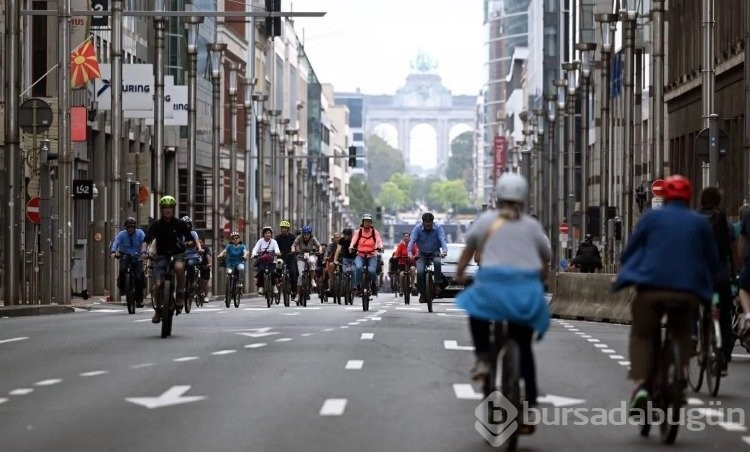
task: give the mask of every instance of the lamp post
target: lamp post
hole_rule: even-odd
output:
[[[588,231],[588,223],[587,212],[589,201],[588,185],[589,175],[589,153],[588,149],[589,143],[589,102],[590,80],[590,64],[593,52],[597,46],[593,43],[577,43],[575,47],[579,52],[581,58],[580,71],[580,78],[582,91],[581,114],[581,211],[581,236],[585,237]]]
[[[558,189],[557,182],[557,176],[556,131],[557,107],[555,94],[545,94],[544,99],[547,103],[546,120],[549,132],[548,137],[547,155],[548,155],[548,181],[547,201],[549,236],[553,239],[553,243],[559,242],[557,225],[560,219],[557,203],[555,201]]]
[[[548,214],[544,209],[542,198],[542,194],[544,191],[544,174],[543,153],[545,113],[543,108],[536,108],[534,113],[536,136],[534,141],[533,160],[536,176],[536,180],[534,192],[535,213],[539,216],[540,221],[544,224],[549,224],[549,221],[546,221]]]
[[[281,219],[279,213],[279,209],[280,207],[277,198],[278,192],[277,188],[278,176],[278,168],[277,149],[278,139],[277,120],[282,111],[278,110],[270,110],[268,113],[268,124],[270,136],[270,154],[269,154],[271,166],[270,170],[271,178],[270,186],[271,190],[270,202],[271,200],[270,212],[271,222],[274,224],[278,224]]]
[[[553,82],[557,90],[557,102],[556,107],[561,119],[557,121],[557,157],[556,161],[557,165],[557,199],[556,208],[560,222],[569,220],[568,213],[565,209],[565,147],[565,121],[564,116],[566,111],[567,79],[558,79]],[[567,242],[559,241],[558,257],[562,259],[565,248],[567,250]]]
[[[612,237],[606,237],[611,231],[607,231],[608,215],[607,211],[611,202],[611,178],[613,173],[610,169],[612,160],[612,152],[610,148],[610,71],[612,44],[616,29],[617,15],[609,13],[597,14],[595,18],[599,25],[602,42],[600,48],[602,65],[600,86],[601,102],[600,141],[600,165],[599,169],[601,177],[600,188],[600,219],[602,238],[605,249],[604,261],[605,271],[610,271],[611,248],[610,243]]]
[[[240,68],[240,64],[236,62],[230,62],[228,65],[228,88],[230,104],[230,146],[229,153],[230,159],[229,163],[230,179],[230,194],[229,207],[230,227],[231,231],[237,231],[237,209],[236,204],[238,185],[237,156],[237,126],[238,104],[237,99],[238,77],[238,71]]]
[[[286,152],[283,158],[284,166],[286,174],[285,181],[286,181],[285,188],[286,199],[285,204],[285,219],[289,220],[293,215],[295,211],[295,193],[294,189],[295,183],[295,178],[294,174],[295,162],[294,158],[296,150],[295,141],[299,130],[287,128],[285,132],[286,146]]]
[[[213,109],[212,120],[213,135],[212,140],[213,166],[212,178],[213,208],[213,217],[212,221],[213,237],[213,248],[215,251],[219,249],[221,240],[220,235],[222,230],[220,206],[221,202],[220,141],[221,128],[220,127],[221,105],[221,94],[220,90],[221,76],[221,62],[222,54],[228,46],[224,43],[211,43],[207,45],[210,54],[211,62],[212,90],[212,105]],[[213,294],[219,294],[219,277],[218,252],[214,252],[213,257],[212,288]]]
[[[195,199],[196,173],[195,169],[196,153],[197,117],[196,99],[197,81],[198,26],[204,21],[204,17],[192,16],[183,19],[183,23],[187,31],[187,39],[186,46],[189,59],[188,72],[188,128],[187,183],[187,198],[188,214],[195,222]]]
[[[261,228],[260,221],[261,216],[265,215],[264,208],[265,163],[264,149],[265,137],[265,131],[268,125],[268,120],[265,109],[265,102],[269,99],[267,94],[253,93],[252,100],[258,103],[254,117],[257,124],[258,135],[256,139],[257,151],[257,164],[256,168],[257,174],[256,188],[257,204],[255,217],[257,237],[260,237]]]
[[[568,191],[566,207],[568,221],[572,224],[575,207],[576,194],[575,185],[575,105],[577,85],[577,74],[579,63],[578,61],[562,63],[562,69],[566,72],[567,82],[567,108],[566,112],[567,120],[567,137],[568,141],[567,158],[567,187]],[[571,239],[571,250],[575,245]]]
[[[154,65],[155,76],[154,83],[155,92],[154,105],[154,151],[156,155],[156,164],[155,177],[157,212],[159,211],[158,206],[159,199],[168,191],[170,195],[176,196],[176,194],[171,188],[166,186],[166,171],[164,141],[164,83],[165,73],[164,69],[165,31],[166,17],[157,13],[153,19],[156,32],[155,37],[156,51]],[[155,12],[164,12],[164,0],[156,0],[154,8]]]
[[[651,16],[652,22],[651,28],[653,41],[652,46],[651,82],[652,86],[651,113],[652,136],[653,142],[651,156],[651,174],[653,179],[663,177],[669,170],[669,159],[664,150],[664,35],[664,0],[652,0]]]
[[[624,119],[625,130],[623,143],[622,176],[624,180],[622,190],[622,206],[624,210],[622,229],[622,240],[626,240],[632,226],[634,191],[633,171],[634,113],[634,62],[635,32],[637,13],[634,7],[635,0],[626,0],[627,8],[619,10],[619,17],[624,25],[624,45],[625,53],[624,86],[624,100],[625,104]]]
[[[275,179],[278,183],[277,188],[275,192],[278,196],[278,214],[282,217],[278,220],[284,219],[288,219],[288,192],[287,188],[288,174],[288,166],[286,156],[286,152],[287,142],[286,133],[290,120],[282,117],[278,119],[278,124],[277,135],[279,146],[276,156],[278,173]]]
[[[256,187],[255,183],[257,163],[254,156],[255,142],[256,141],[254,124],[255,116],[253,109],[253,90],[256,80],[252,77],[244,77],[242,80],[244,90],[243,105],[245,116],[245,132],[246,132],[244,160],[244,188],[245,186],[243,209],[245,220],[244,242],[248,247],[251,242],[251,233],[252,225],[257,223],[257,218]],[[251,271],[245,272],[245,287],[251,288]]]

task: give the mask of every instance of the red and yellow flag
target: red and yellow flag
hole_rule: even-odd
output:
[[[87,39],[71,53],[70,60],[70,64],[71,82],[72,88],[79,88],[85,85],[89,81],[101,77],[100,70],[96,54],[96,50],[91,39]]]

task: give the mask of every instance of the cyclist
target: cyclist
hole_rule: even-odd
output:
[[[301,229],[301,234],[295,240],[292,246],[292,252],[297,254],[297,261],[298,279],[297,281],[298,291],[301,287],[302,281],[302,277],[305,267],[305,253],[307,253],[311,268],[314,273],[317,263],[317,255],[323,251],[322,247],[316,238],[312,235],[313,231],[312,226],[308,225],[304,225]],[[313,289],[317,287],[313,273],[311,276],[311,284]]]
[[[175,216],[176,204],[176,199],[168,194],[160,198],[159,203],[161,218],[150,225],[141,246],[141,254],[147,254],[148,247],[152,241],[156,240],[153,268],[154,287],[152,293],[152,300],[160,300],[164,277],[169,270],[169,264],[172,257],[185,252],[187,246],[194,245],[190,227]],[[186,288],[185,265],[183,259],[179,259],[174,262],[174,270],[176,278],[176,291],[175,304],[178,314],[184,305]],[[155,313],[152,319],[152,323],[159,323],[161,319],[161,311],[154,302]]]
[[[720,267],[716,242],[707,219],[689,208],[692,191],[691,181],[681,175],[674,175],[665,179],[664,190],[664,208],[648,210],[637,223],[620,258],[621,268],[614,284],[615,291],[630,285],[636,286],[636,295],[631,305],[632,326],[630,332],[630,354],[631,368],[629,376],[636,383],[631,396],[631,414],[643,413],[648,403],[656,362],[654,340],[660,333],[661,320],[666,308],[673,308],[669,320],[673,336],[683,351],[681,365],[686,365],[690,355],[692,320],[700,302],[709,303],[713,294],[714,269]]]
[[[330,292],[332,283],[334,279],[334,259],[338,245],[338,244],[341,239],[341,232],[334,232],[332,236],[331,243],[327,247],[325,251],[325,256],[324,256],[326,272],[327,284],[327,291]]]
[[[334,260],[336,262],[340,262],[342,266],[342,270],[350,269],[353,267],[356,256],[356,252],[353,251],[350,246],[353,234],[353,229],[347,227],[342,230],[342,236],[337,245]]]
[[[257,263],[257,272],[255,278],[255,283],[257,288],[257,292],[260,296],[264,295],[264,289],[270,289],[263,287],[264,282],[262,277],[267,267],[274,279],[273,293],[278,294],[276,271],[276,258],[281,255],[278,243],[273,237],[273,229],[269,226],[265,226],[262,230],[263,237],[258,240],[253,249],[251,254],[251,258],[258,258]]]
[[[240,242],[240,236],[239,232],[235,231],[230,234],[230,243],[222,250],[218,256],[219,259],[226,257],[226,267],[236,272],[237,278],[237,284],[236,288],[237,292],[241,294],[243,289],[244,273],[245,267],[243,262],[247,259],[248,253],[246,245]]]
[[[202,250],[202,261],[198,264],[199,276],[201,280],[200,283],[204,303],[208,301],[205,296],[206,288],[211,277],[211,268],[212,264],[211,262],[212,252],[211,248],[205,245],[204,241],[201,237],[199,240],[200,246]]]
[[[425,259],[431,257],[433,261],[435,273],[435,280],[436,292],[440,290],[442,281],[441,264],[441,258],[445,256],[448,250],[445,233],[441,225],[434,222],[434,214],[427,212],[422,215],[422,222],[414,227],[411,233],[407,248],[410,258],[414,256],[419,256],[416,265],[417,279],[416,283],[417,289],[420,294],[419,302],[424,303],[427,301],[424,296],[425,278]],[[415,243],[418,247],[418,255],[412,253]]]
[[[363,214],[360,226],[353,234],[349,251],[356,253],[355,261],[354,282],[357,297],[361,295],[361,288],[360,286],[365,260],[367,260],[368,270],[372,283],[373,291],[376,291],[377,261],[376,257],[383,246],[381,237],[379,233],[373,226],[372,214],[366,213]]]
[[[395,271],[408,271],[410,276],[410,287],[405,287],[401,290],[405,292],[411,290],[414,295],[416,295],[416,288],[414,285],[416,277],[416,268],[414,259],[409,256],[409,252],[407,250],[408,244],[410,240],[410,232],[403,232],[401,241],[395,247],[392,255],[392,259],[395,259],[396,266]]]
[[[483,212],[471,226],[467,235],[467,243],[457,263],[456,278],[460,281],[465,280],[465,270],[473,255],[481,264],[472,284],[458,295],[456,304],[468,312],[470,328],[475,347],[476,363],[472,371],[473,380],[482,380],[489,374],[492,361],[490,335],[490,321],[509,321],[508,334],[518,342],[520,353],[520,372],[524,382],[526,403],[531,406],[537,403],[536,373],[532,345],[533,332],[539,337],[545,333],[550,323],[548,307],[544,297],[542,278],[543,269],[552,256],[551,245],[538,221],[523,213],[528,191],[528,183],[524,177],[515,173],[504,173],[498,180],[495,192],[497,210]],[[525,434],[533,433],[533,426],[521,425],[521,432]]]
[[[125,230],[118,232],[110,250],[110,257],[115,258],[118,252],[134,259],[140,263],[140,253],[141,247],[145,234],[137,225],[136,219],[132,217],[127,217],[124,223]],[[137,292],[141,295],[137,297],[137,307],[143,307],[142,301],[142,293],[145,286],[145,279],[142,265],[134,265],[136,271],[134,280]],[[131,263],[129,260],[121,263],[117,281],[117,287],[121,294],[124,290],[126,266]]]
[[[276,235],[275,239],[278,244],[284,263],[288,270],[290,281],[296,281],[298,278],[298,271],[294,254],[292,252],[292,246],[297,236],[290,232],[291,225],[289,221],[285,220],[282,220],[279,225],[281,233]],[[296,284],[291,284],[292,297],[296,297]]]
[[[190,216],[185,215],[180,219],[191,228],[191,234],[194,244],[186,247],[186,258],[188,281],[188,285],[191,284],[196,276],[196,269],[201,261],[202,249],[197,231],[192,230],[192,220]]]

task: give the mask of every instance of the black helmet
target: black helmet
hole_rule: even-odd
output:
[[[352,235],[353,233],[353,229],[349,227],[342,229],[342,234],[345,235]]]
[[[428,212],[427,212],[422,215],[422,221],[428,221],[426,222],[434,221],[434,216],[432,213]]]
[[[125,227],[132,226],[136,226],[137,224],[137,222],[135,218],[131,217],[127,217],[124,223]]]

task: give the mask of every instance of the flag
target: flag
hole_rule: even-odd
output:
[[[70,66],[71,82],[72,88],[80,88],[89,81],[101,77],[100,69],[96,54],[96,50],[91,39],[87,39],[71,53],[70,60]]]

